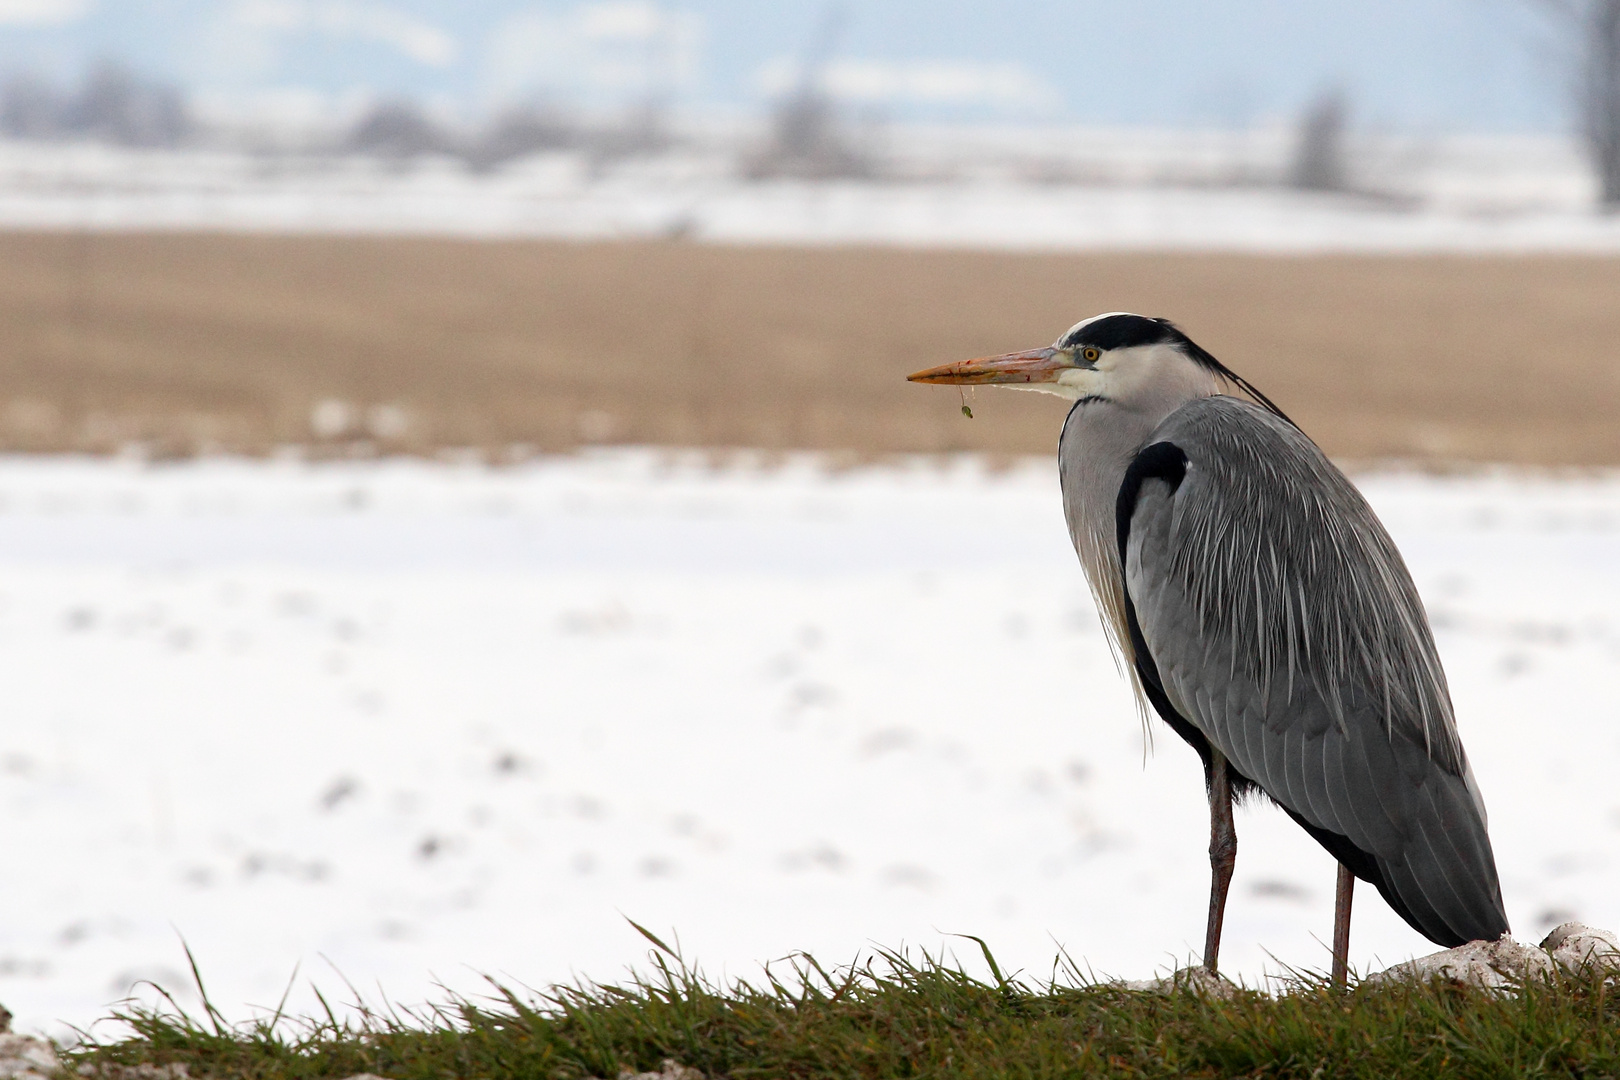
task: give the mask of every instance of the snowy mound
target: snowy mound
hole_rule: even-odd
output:
[[[1548,977],[1560,971],[1577,973],[1592,965],[1620,970],[1620,942],[1613,933],[1572,921],[1559,925],[1534,948],[1506,936],[1496,941],[1478,941],[1413,959],[1372,976],[1369,981],[1444,979],[1489,988],[1509,988],[1530,979]]]

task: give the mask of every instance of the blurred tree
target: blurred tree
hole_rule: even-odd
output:
[[[536,104],[526,104],[511,107],[501,112],[467,149],[467,160],[476,169],[494,169],[506,163],[535,153],[570,147],[579,141],[579,132],[559,111]]]
[[[1303,190],[1322,191],[1344,191],[1348,186],[1344,141],[1348,108],[1343,90],[1334,89],[1321,94],[1306,110],[1301,121],[1289,178],[1290,185]]]
[[[667,109],[659,100],[650,99],[627,110],[615,120],[597,127],[588,133],[588,143],[592,170],[599,170],[617,161],[656,153],[669,147],[674,141],[669,128]]]
[[[790,176],[808,179],[867,176],[873,171],[870,156],[861,152],[846,133],[834,101],[824,86],[824,76],[844,25],[844,11],[834,3],[826,9],[818,33],[800,64],[797,85],[779,100],[773,112],[770,140],[762,151],[746,164],[745,172],[752,178]]]
[[[191,131],[191,123],[184,96],[177,87],[140,77],[115,60],[103,60],[91,68],[77,96],[68,106],[64,126],[68,132],[128,146],[163,147],[179,145]]]
[[[454,149],[452,138],[427,116],[418,104],[407,99],[397,98],[379,102],[354,125],[344,143],[344,148],[351,151],[400,160],[431,154],[448,152]]]
[[[1620,210],[1620,0],[1538,0],[1538,7],[1553,14],[1570,40],[1578,57],[1573,88],[1576,116],[1599,182],[1599,198],[1604,210]]]
[[[9,79],[0,91],[0,131],[13,138],[44,139],[78,136],[128,146],[163,147],[179,145],[192,133],[192,122],[183,93],[175,86],[141,77],[116,61],[104,60],[91,67],[77,92],[64,93],[36,76],[20,74]]]
[[[53,86],[36,76],[20,73],[8,79],[0,91],[0,131],[9,137],[23,139],[45,139],[55,137],[61,133],[67,104],[63,97]]]
[[[1620,207],[1620,0],[1593,0],[1586,15],[1585,54],[1580,95],[1583,126],[1599,177],[1602,204],[1611,210]]]

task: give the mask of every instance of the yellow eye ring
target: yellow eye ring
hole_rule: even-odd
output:
[[[1088,362],[1094,362],[1100,358],[1100,350],[1095,347],[1086,347],[1082,352],[1083,359]]]

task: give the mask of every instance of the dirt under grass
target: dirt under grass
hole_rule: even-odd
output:
[[[361,1022],[270,1020],[240,1030],[171,1012],[126,1014],[129,1037],[81,1047],[67,1055],[70,1074],[119,1080],[141,1077],[336,1078],[365,1073],[388,1078],[575,1078],[655,1071],[667,1060],[708,1077],[1109,1077],[1496,1078],[1615,1076],[1620,1073],[1620,1003],[1600,970],[1526,985],[1509,995],[1442,983],[1362,985],[1346,992],[1310,978],[1275,996],[1244,991],[1223,1000],[1184,988],[1165,994],[1065,981],[970,977],[954,966],[885,953],[863,967],[826,971],[807,958],[777,964],[775,976],[718,988],[669,958],[654,977],[629,986],[562,989],[540,998],[511,994],[483,1002],[460,1001],[427,1013],[376,1012]]]
[[[1583,257],[1283,257],[1181,254],[1049,255],[872,249],[735,248],[678,243],[475,242],[443,239],[164,234],[0,234],[0,450],[268,451],[283,444],[314,444],[332,451],[431,453],[449,447],[564,449],[593,442],[843,450],[865,455],[912,451],[1050,452],[1064,404],[1041,395],[979,390],[967,421],[953,390],[906,385],[908,371],[945,361],[1047,343],[1079,317],[1116,308],[1168,316],[1279,402],[1334,455],[1593,465],[1620,463],[1620,258]]]

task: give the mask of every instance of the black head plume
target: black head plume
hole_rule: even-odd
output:
[[[1254,400],[1276,415],[1292,424],[1291,419],[1263,393],[1192,340],[1168,319],[1146,317],[1133,314],[1119,313],[1096,318],[1081,325],[1064,336],[1057,344],[1064,348],[1092,346],[1105,351],[1115,349],[1158,344],[1173,344],[1194,362],[1241,389]]]

